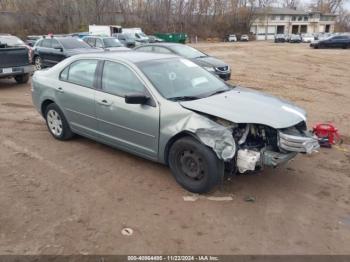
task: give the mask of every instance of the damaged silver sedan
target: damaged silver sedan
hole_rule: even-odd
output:
[[[133,52],[117,53],[109,52],[74,56],[45,71],[38,71],[33,75],[32,88],[33,103],[45,119],[49,130],[55,139],[66,140],[78,134],[157,162],[161,162],[169,166],[177,182],[187,190],[199,193],[207,192],[220,182],[226,172],[233,174],[259,170],[266,166],[277,166],[295,157],[297,153],[311,153],[319,147],[317,139],[307,131],[305,111],[285,101],[248,89],[228,85],[209,72],[190,61],[173,55]]]

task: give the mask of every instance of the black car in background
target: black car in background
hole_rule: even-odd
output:
[[[310,47],[312,47],[316,49],[319,48],[342,48],[347,49],[345,48],[350,48],[350,36],[348,35],[338,35],[334,36],[331,36],[327,38],[320,40],[315,41],[310,44]]]
[[[91,47],[103,49],[107,51],[126,51],[130,50],[130,49],[124,46],[117,38],[113,37],[93,36],[86,36],[82,38],[85,42],[91,46]]]
[[[171,43],[157,43],[155,44],[145,44],[134,49],[135,51],[146,52],[151,52],[167,54],[173,54],[181,56],[190,60],[196,64],[217,75],[221,78],[226,81],[230,79],[231,75],[231,70],[230,66],[221,60],[210,56],[192,47],[183,44]]]
[[[31,48],[25,44],[22,40],[15,36],[7,34],[0,34],[0,78],[14,78],[16,82],[20,84],[28,82],[30,75],[34,70],[31,59],[32,58]]]
[[[101,52],[104,50],[93,48],[86,43],[81,39],[73,37],[46,37],[37,41],[34,47],[34,59],[35,69],[39,70],[44,67],[49,67],[53,66],[68,57],[73,55],[94,52]]]

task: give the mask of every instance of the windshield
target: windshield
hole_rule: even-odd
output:
[[[173,45],[169,47],[171,48],[171,49],[181,56],[185,57],[190,59],[203,57],[207,57],[207,55],[201,52],[200,51],[189,46],[183,45]]]
[[[75,38],[60,38],[59,41],[65,49],[69,49],[84,48],[91,48],[90,46],[81,39]]]
[[[225,83],[209,72],[189,60],[180,58],[178,59],[166,59],[146,61],[138,64],[138,65],[141,70],[152,83],[162,96],[170,100],[178,100],[186,98],[196,99],[206,97],[218,92],[226,91],[230,89]]]
[[[104,38],[103,40],[105,47],[120,47],[124,46],[120,43],[120,41],[115,38]]]
[[[22,46],[26,44],[20,39],[16,37],[12,36],[0,36],[0,42],[1,44],[5,44],[9,46]]]

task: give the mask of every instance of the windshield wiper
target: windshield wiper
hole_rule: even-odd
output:
[[[200,99],[200,97],[192,96],[177,96],[179,97],[174,97],[168,98],[169,100],[174,101],[187,101]]]
[[[226,92],[232,89],[220,89],[222,90],[218,90],[210,94],[209,96],[211,96],[222,93]]]
[[[208,56],[206,55],[202,55],[197,57],[195,58],[206,58]]]

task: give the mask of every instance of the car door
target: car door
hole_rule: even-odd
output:
[[[59,84],[56,90],[56,102],[63,111],[73,131],[90,137],[96,137],[97,131],[97,124],[95,106],[95,99],[96,73],[98,62],[98,60],[88,59],[84,59],[73,62],[61,72]]]
[[[52,48],[51,52],[48,55],[52,63],[52,64],[56,64],[65,59],[64,50],[62,45],[56,39],[52,39],[52,44],[51,42]]]
[[[128,65],[121,63],[106,61],[103,67],[103,71],[101,75],[101,82],[100,90],[96,90],[96,111],[99,131],[104,142],[150,159],[157,159],[158,151],[159,123],[159,107],[151,97],[150,103],[142,105],[138,104],[127,104],[125,101],[125,95],[135,93],[142,93],[151,96],[140,77]]]
[[[37,52],[40,57],[42,61],[43,65],[48,66],[52,66],[52,63],[50,59],[51,46],[52,42],[51,39],[43,39],[41,44],[39,48],[38,46],[38,52]]]

